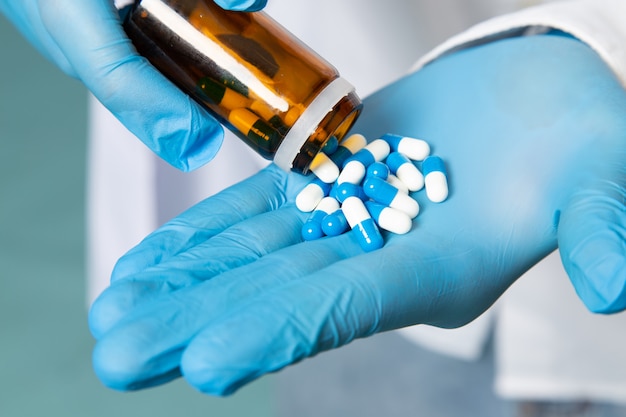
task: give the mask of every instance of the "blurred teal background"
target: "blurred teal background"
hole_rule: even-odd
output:
[[[226,399],[204,396],[181,381],[138,393],[121,393],[110,390],[101,385],[92,371],[90,358],[93,341],[88,331],[84,276],[84,212],[87,115],[87,91],[79,82],[67,76],[39,55],[4,18],[0,16],[0,191],[0,417],[43,416],[52,417],[97,416],[252,416],[259,417],[275,415],[271,398],[272,388],[268,378],[261,379]]]

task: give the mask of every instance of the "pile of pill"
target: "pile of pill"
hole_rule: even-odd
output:
[[[430,145],[421,139],[387,134],[369,143],[362,134],[352,134],[340,144],[330,140],[312,162],[309,170],[317,177],[304,187],[297,196],[295,202],[298,210],[312,213],[302,226],[302,236],[304,240],[313,240],[328,236],[336,236],[351,230],[355,234],[360,245],[366,252],[381,248],[384,242],[380,229],[403,235],[411,230],[414,218],[419,214],[419,204],[409,193],[424,189],[429,200],[437,203],[442,202],[448,197],[447,173],[442,159],[435,155],[430,155]]]

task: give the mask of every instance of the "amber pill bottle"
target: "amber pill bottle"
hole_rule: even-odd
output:
[[[140,54],[147,58],[157,69],[193,98],[257,152],[286,171],[294,171],[306,174],[310,163],[331,137],[335,137],[340,143],[359,115],[362,105],[351,84],[341,77],[336,69],[295,37],[264,12],[236,12],[223,10],[211,0],[137,0],[123,12],[124,29]]]

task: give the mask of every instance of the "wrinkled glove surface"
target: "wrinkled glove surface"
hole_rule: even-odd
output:
[[[283,173],[274,166],[195,206],[153,233],[120,260],[113,274],[111,287],[96,301],[90,314],[90,327],[97,341],[94,353],[94,368],[105,385],[120,390],[140,389],[183,376],[191,385],[206,393],[224,395],[269,372],[275,371],[318,353],[382,331],[420,323],[444,327],[462,326],[484,312],[519,276],[559,245],[565,266],[582,300],[594,311],[609,313],[625,309],[626,93],[613,74],[588,46],[570,38],[539,36],[504,40],[450,54],[365,99],[365,110],[354,130],[372,139],[389,132],[426,139],[448,165],[450,196],[446,202],[437,205],[416,194],[422,209],[408,235],[387,234],[384,248],[364,254],[351,234],[302,243],[299,228],[308,215],[298,212],[292,201],[309,178]]]

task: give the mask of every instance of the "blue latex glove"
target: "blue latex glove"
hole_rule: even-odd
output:
[[[567,268],[582,299],[593,311],[610,312],[625,309],[626,93],[606,66],[587,46],[573,39],[539,36],[505,40],[451,54],[369,97],[356,130],[372,140],[386,131],[424,138],[448,164],[451,194],[446,203],[433,204],[417,193],[422,209],[408,235],[386,235],[386,245],[380,250],[363,254],[352,234],[301,243],[300,226],[307,216],[296,209],[292,201],[308,178],[285,174],[272,166],[252,178],[202,202],[159,229],[121,259],[114,272],[111,287],[96,301],[90,314],[90,328],[98,341],[94,353],[94,368],[105,385],[119,390],[138,389],[168,381],[182,374],[190,384],[206,393],[227,395],[253,379],[324,351],[379,332],[421,323],[445,327],[461,326],[481,314],[523,273],[559,245]]]
[[[48,58],[70,76],[80,79],[93,94],[131,131],[137,136],[153,151],[174,166],[185,171],[197,168],[213,158],[222,143],[223,133],[220,124],[185,94],[172,84],[143,58],[138,56],[122,29],[118,14],[111,0],[66,0],[52,1],[30,0],[0,0],[0,10],[42,54]],[[236,10],[255,10],[265,6],[265,0],[219,0],[219,5]]]

